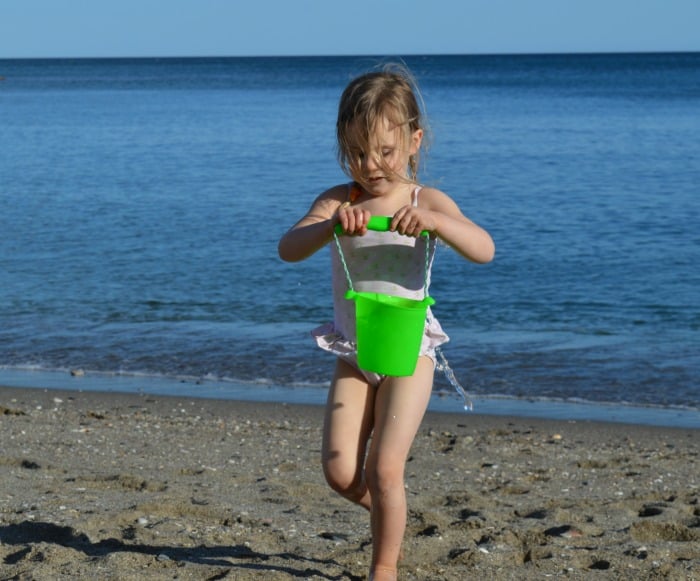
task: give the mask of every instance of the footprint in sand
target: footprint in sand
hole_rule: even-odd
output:
[[[635,541],[642,542],[668,541],[669,542],[696,542],[700,541],[700,531],[692,529],[684,525],[676,523],[666,523],[647,520],[633,523],[630,529],[631,536]]]
[[[646,505],[638,511],[638,516],[644,518],[656,516],[661,515],[664,511],[662,507],[658,505]]]

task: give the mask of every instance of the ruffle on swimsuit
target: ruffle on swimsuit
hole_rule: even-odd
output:
[[[338,330],[333,322],[328,322],[312,330],[312,335],[320,348],[337,356],[348,362],[360,371],[363,375],[372,385],[377,386],[384,379],[383,375],[360,369],[357,364],[357,351],[355,342],[347,338]],[[428,356],[437,364],[436,348],[447,342],[449,338],[436,319],[429,310],[419,353]]]

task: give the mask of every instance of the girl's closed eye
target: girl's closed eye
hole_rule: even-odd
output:
[[[361,160],[362,160],[366,157],[365,152],[359,149],[352,150],[350,158],[352,159]]]

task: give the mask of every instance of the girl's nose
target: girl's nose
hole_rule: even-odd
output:
[[[368,171],[374,171],[380,167],[379,161],[377,155],[373,154],[370,154],[365,156],[363,160],[365,169]]]

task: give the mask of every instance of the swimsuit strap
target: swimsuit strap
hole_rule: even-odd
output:
[[[354,203],[360,196],[362,193],[361,189],[356,182],[352,182],[349,186],[348,197],[350,204]]]
[[[423,186],[417,185],[415,189],[413,191],[411,196],[412,200],[412,206],[414,207],[418,207],[418,196]]]
[[[361,194],[361,190],[358,185],[354,182],[348,184],[348,191],[346,200],[342,204],[339,209],[343,209],[349,206],[354,203]]]

